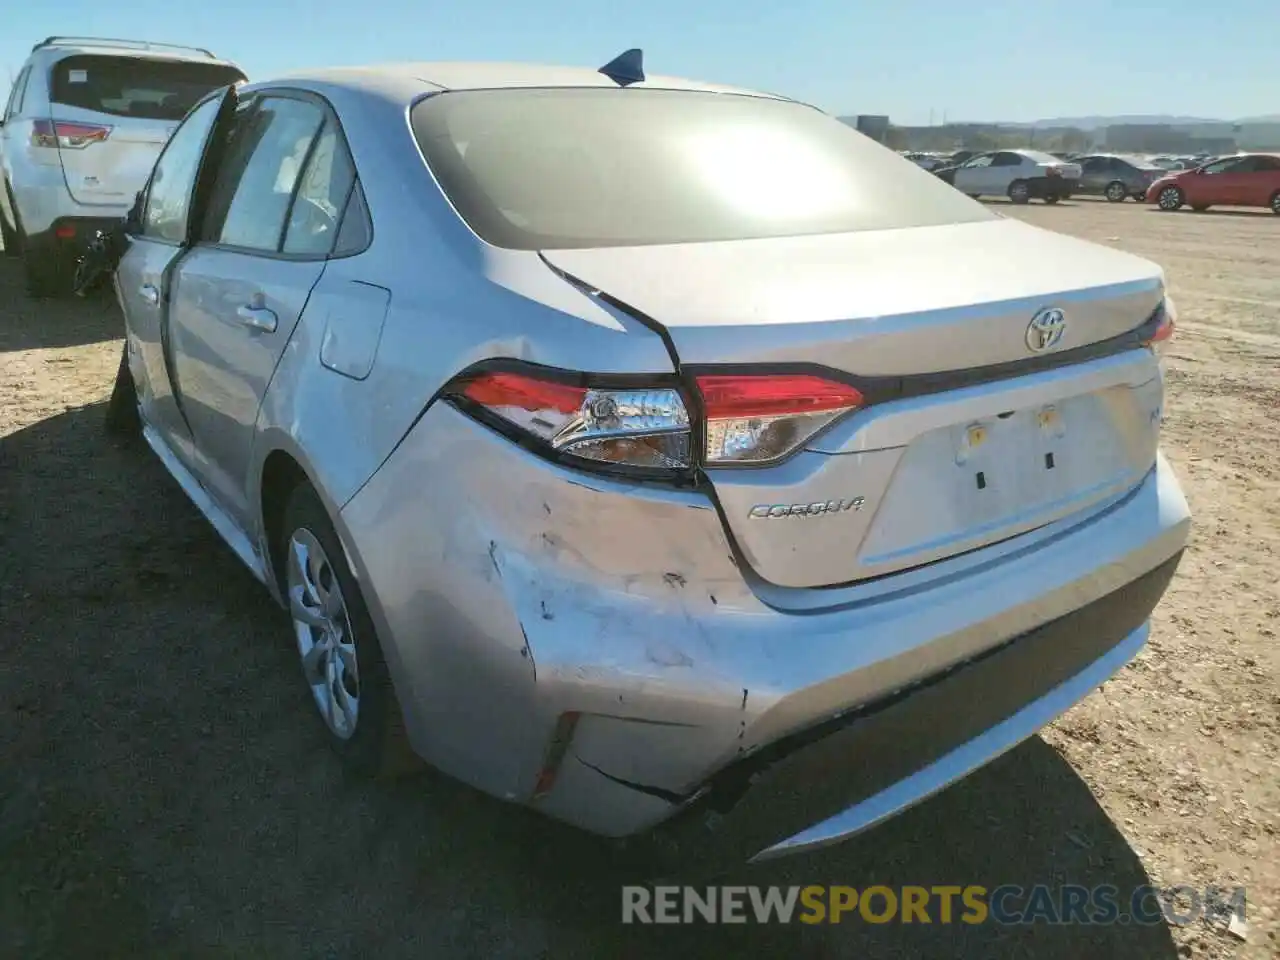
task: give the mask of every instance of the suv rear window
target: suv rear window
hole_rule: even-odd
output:
[[[51,100],[55,103],[121,117],[162,120],[180,120],[206,94],[215,89],[247,79],[239,70],[225,65],[101,55],[77,55],[60,60],[52,69]]]
[[[410,111],[413,132],[433,173],[462,218],[487,242],[507,248],[541,249],[706,242],[913,227],[990,219],[994,215],[936,177],[838,121],[808,106],[760,97],[687,91],[595,88],[536,88],[446,92],[426,98]]]

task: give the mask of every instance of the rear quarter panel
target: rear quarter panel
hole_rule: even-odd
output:
[[[559,278],[534,252],[495,251],[474,237],[438,191],[409,132],[404,103],[323,84],[311,88],[331,102],[340,116],[370,210],[374,238],[363,254],[330,260],[279,363],[259,413],[254,455],[246,482],[252,502],[261,502],[262,465],[274,450],[284,450],[303,466],[332,512],[338,510],[372,476],[444,386],[457,373],[476,362],[497,357],[514,358],[561,368],[595,372],[666,373],[674,369],[661,338],[633,320],[618,316]],[[380,333],[363,338],[371,353],[354,366],[320,358],[336,314],[354,304],[360,317],[336,317],[344,323],[381,325]],[[341,296],[353,283],[386,291],[379,301]]]

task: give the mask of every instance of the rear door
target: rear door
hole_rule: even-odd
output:
[[[1028,177],[1028,173],[1021,168],[1026,164],[1035,166],[1020,154],[1004,151],[995,155],[988,171],[988,185],[985,192],[995,195],[1006,196],[1010,184],[1016,179]]]
[[[164,144],[193,105],[213,90],[245,79],[239,69],[218,63],[94,53],[68,56],[54,64],[50,77],[51,122],[54,126],[67,190],[78,203],[89,205],[127,205],[145,182]]]
[[[200,239],[176,269],[169,323],[173,342],[175,380],[194,438],[197,476],[227,512],[246,528],[253,524],[246,488],[257,414],[276,367],[334,246],[339,220],[354,185],[354,168],[334,115],[321,101],[293,91],[261,92],[238,108],[225,160],[218,169]]]
[[[1101,193],[1109,181],[1108,158],[1098,157],[1088,157],[1079,161],[1082,172],[1080,183],[1080,188],[1083,192],[1091,194]]]
[[[1264,155],[1258,155],[1251,158],[1249,168],[1241,172],[1240,177],[1242,182],[1237,203],[1248,206],[1270,206],[1272,198],[1280,188],[1280,158]]]
[[[190,434],[175,398],[170,378],[171,364],[165,319],[172,268],[188,243],[192,228],[192,211],[215,158],[208,148],[230,120],[236,100],[233,87],[196,105],[168,143],[151,174],[140,206],[140,219],[128,249],[116,267],[116,292],[127,322],[127,351],[145,420],[158,431],[179,456],[190,461]]]

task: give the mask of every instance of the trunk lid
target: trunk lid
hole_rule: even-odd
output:
[[[913,229],[725,243],[546,251],[549,263],[664,325],[685,368],[731,366],[762,371],[823,367],[862,386],[879,401],[844,418],[777,466],[707,470],[732,534],[745,558],[762,578],[782,586],[807,587],[841,584],[921,565],[994,542],[1102,504],[1139,481],[1154,461],[1162,393],[1156,361],[1145,349],[1087,359],[1091,347],[1132,332],[1157,310],[1164,294],[1160,268],[1140,258],[1005,219]],[[1068,319],[1060,342],[1038,355],[1029,347],[1031,319],[1046,308],[1060,308]],[[778,516],[757,508],[834,502],[853,507]],[[1076,349],[1083,362],[1053,367],[1052,355]]]
[[[143,186],[168,138],[191,107],[208,92],[245,78],[235,66],[210,62],[101,54],[66,56],[51,68],[51,120],[56,124],[70,124],[106,128],[106,138],[86,138],[88,142],[75,147],[60,139],[59,155],[68,192],[79,203],[93,205],[128,205]]]

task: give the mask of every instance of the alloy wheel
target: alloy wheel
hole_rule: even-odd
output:
[[[359,714],[360,690],[355,641],[347,608],[335,571],[322,545],[312,532],[301,527],[292,534],[288,545],[287,574],[288,601],[304,675],[322,718],[331,732],[341,740],[348,740],[354,734]]]
[[[1106,192],[1106,198],[1112,202],[1121,202],[1125,199],[1127,192],[1124,184],[1118,182],[1108,185]]]
[[[1182,194],[1179,188],[1175,187],[1168,187],[1161,191],[1158,198],[1158,205],[1162,210],[1173,211],[1182,206],[1183,201]]]

